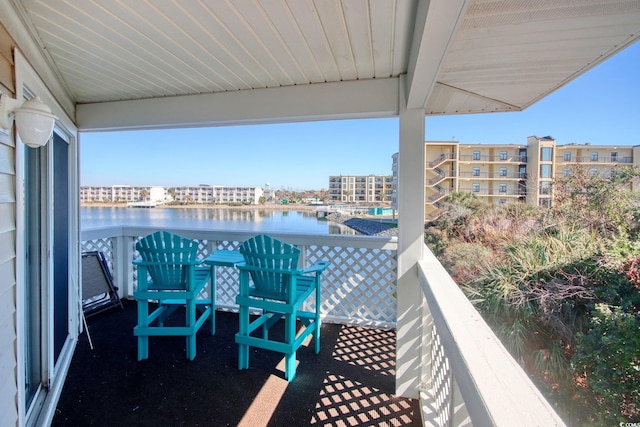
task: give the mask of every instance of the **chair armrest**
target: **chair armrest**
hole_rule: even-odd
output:
[[[287,270],[262,267],[244,264],[238,264],[236,267],[241,271],[245,271],[249,272],[252,271],[256,271],[268,273],[274,273],[288,275],[297,275],[302,274],[305,270],[297,269]]]
[[[203,264],[204,260],[185,261],[177,262],[168,262],[150,261],[146,261],[141,258],[136,258],[133,262],[133,264],[140,266],[166,265],[191,265],[198,266]]]
[[[308,268],[303,269],[300,274],[319,273],[320,273],[324,271],[331,263],[330,261],[324,260],[323,261],[319,261],[315,263],[315,264]]]

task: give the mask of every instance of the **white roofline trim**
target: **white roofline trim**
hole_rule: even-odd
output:
[[[407,109],[420,108],[425,109],[430,95],[436,83],[438,74],[444,57],[457,29],[461,22],[470,1],[466,0],[433,0],[429,2],[420,2],[417,10],[412,43],[410,53],[406,83]]]
[[[398,115],[398,96],[399,84],[397,78],[388,78],[273,88],[206,94],[88,104],[78,104],[75,112],[79,131],[109,131],[251,124],[343,119],[390,117]]]

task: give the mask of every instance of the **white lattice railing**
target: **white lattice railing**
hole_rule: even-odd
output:
[[[378,237],[335,235],[313,235],[269,233],[274,237],[298,246],[302,251],[302,265],[308,266],[319,260],[328,260],[332,263],[322,275],[322,314],[325,321],[329,322],[386,328],[395,328],[396,316],[396,303],[395,294],[397,237]],[[82,251],[100,250],[104,253],[122,297],[132,297],[137,273],[130,262],[136,257],[135,244],[139,238],[154,232],[155,228],[122,226],[82,231]],[[183,229],[166,229],[172,232],[200,241],[199,257],[204,258],[217,249],[237,249],[241,242],[253,236],[255,232],[236,232]],[[219,267],[216,272],[217,300],[218,310],[234,310],[238,279],[236,269]]]
[[[421,399],[424,425],[432,426],[497,426],[508,425],[535,426],[539,425],[552,426],[564,424],[517,363],[510,355],[430,250],[425,247],[425,256],[418,264],[417,285],[421,286],[424,297],[422,314],[421,347],[423,363],[419,374],[422,386]],[[323,275],[322,311],[325,321],[393,329],[396,323],[396,301],[397,241],[395,237],[377,237],[334,235],[309,235],[274,233],[275,237],[296,245],[302,249],[304,266],[326,258],[333,263]],[[135,256],[134,245],[139,238],[155,231],[152,227],[130,227],[125,226],[82,231],[82,251],[100,250],[104,252],[122,296],[131,297],[135,282],[135,272],[131,262]],[[240,243],[256,233],[176,229],[168,230],[200,241],[200,256],[205,257],[216,249],[236,249]],[[218,268],[217,273],[217,291],[218,309],[233,310],[237,283],[237,272],[229,268]]]

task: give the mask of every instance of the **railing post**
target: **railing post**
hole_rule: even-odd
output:
[[[133,257],[133,238],[129,236],[124,236],[120,235],[112,238],[114,239],[113,250],[113,257],[114,263],[113,267],[116,284],[119,288],[119,293],[122,298],[131,298],[133,295],[133,267],[132,263]]]
[[[404,76],[399,80],[401,87],[399,125],[398,188],[398,239],[397,290],[396,377],[396,394],[403,397],[415,398],[419,397],[421,381],[420,375],[422,359],[421,338],[421,310],[424,300],[419,283],[417,263],[422,257],[424,242],[424,223],[425,201],[424,197],[425,167],[425,126],[424,111],[419,108],[407,109],[407,101],[405,92],[407,81]]]

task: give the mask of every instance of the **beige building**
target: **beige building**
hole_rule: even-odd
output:
[[[347,176],[329,176],[329,199],[331,203],[353,203],[364,204],[391,203],[393,190],[393,177],[389,175]]]
[[[461,144],[456,141],[425,141],[425,219],[433,218],[437,213],[443,199],[452,192],[470,192],[491,203],[500,204],[519,202],[537,206],[549,206],[553,197],[551,184],[554,178],[567,176],[575,165],[587,166],[591,173],[608,176],[617,168],[640,164],[640,146],[623,146],[580,144],[557,145],[552,137],[529,136],[525,144]],[[394,155],[394,171],[397,162]]]

